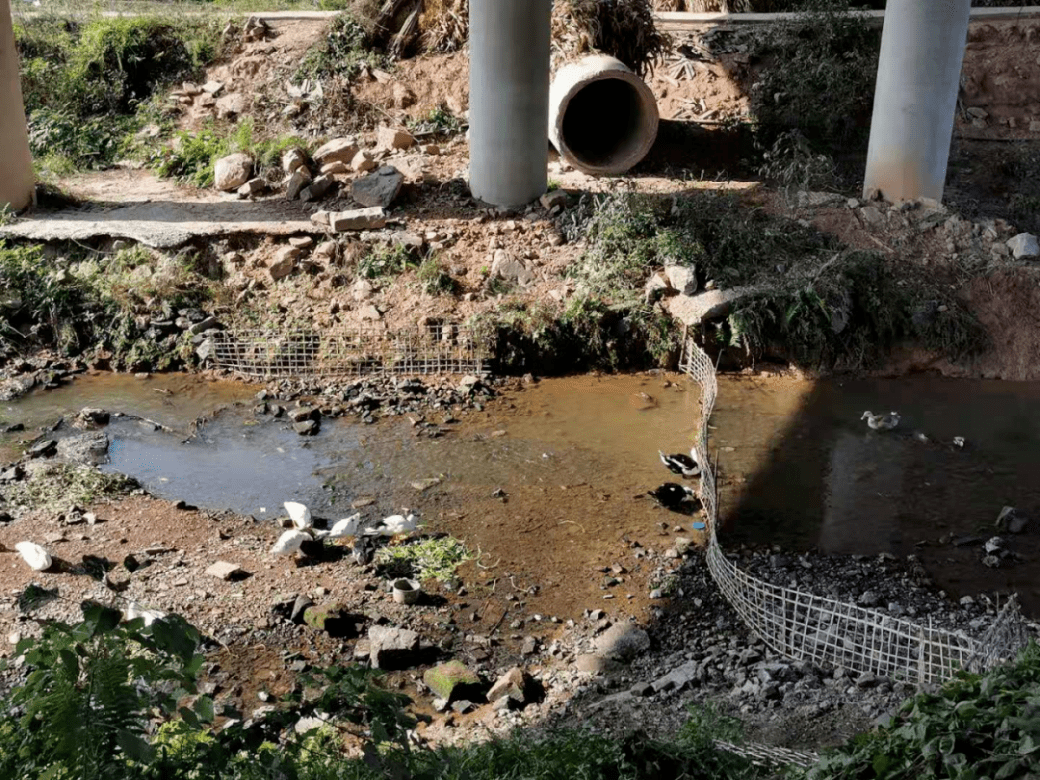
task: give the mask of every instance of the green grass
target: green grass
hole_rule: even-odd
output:
[[[458,284],[444,268],[437,256],[431,256],[423,260],[416,273],[417,282],[423,291],[433,296],[451,294],[457,290]]]
[[[135,480],[120,474],[105,474],[90,466],[76,466],[60,464],[53,464],[43,472],[35,474],[32,478],[14,483],[5,488],[5,497],[8,505],[25,507],[32,511],[64,512],[73,506],[87,506],[98,501],[126,495],[140,486]]]
[[[409,543],[384,547],[376,553],[375,563],[395,577],[408,577],[413,576],[420,580],[435,579],[442,582],[452,579],[458,566],[474,557],[460,540],[450,537],[424,539]]]
[[[371,280],[393,278],[418,265],[416,260],[408,248],[400,244],[375,245],[359,262],[357,271],[358,276]]]
[[[298,82],[304,79],[327,80],[335,78],[352,79],[364,68],[388,70],[392,63],[388,56],[374,49],[372,45],[372,30],[368,29],[360,16],[351,12],[346,12],[334,19],[325,38],[309,50],[297,70],[293,81]]]
[[[66,259],[60,267],[46,259],[41,246],[10,246],[0,242],[0,288],[19,305],[0,309],[0,347],[7,351],[46,346],[71,356],[95,348],[106,348],[113,353],[113,367],[140,370],[160,370],[191,361],[191,341],[180,332],[156,338],[139,328],[135,315],[153,310],[170,320],[179,308],[199,306],[213,295],[212,284],[198,275],[187,257],[172,258],[137,247],[106,256],[73,246],[66,248]]]
[[[693,267],[701,286],[711,279],[722,290],[753,285],[759,291],[738,303],[727,320],[712,326],[706,337],[725,348],[732,348],[751,360],[766,355],[783,356],[809,368],[860,368],[876,364],[899,341],[914,341],[954,360],[980,350],[986,343],[985,331],[941,281],[908,265],[888,261],[880,253],[851,250],[832,237],[787,218],[771,215],[751,202],[729,194],[692,192],[668,199],[642,195],[602,196],[579,207],[571,233],[588,241],[586,251],[570,272],[579,290],[565,318],[593,349],[610,346],[607,311],[624,312],[628,323],[646,339],[649,351],[663,357],[676,347],[654,312],[642,304],[644,284],[651,273],[671,263]]]
[[[180,132],[171,146],[156,150],[149,164],[159,177],[171,178],[200,187],[213,186],[215,163],[221,158],[236,152],[246,152],[253,156],[255,162],[254,175],[262,176],[270,170],[279,167],[282,154],[292,148],[307,150],[308,143],[297,136],[279,136],[261,139],[256,138],[253,119],[249,117],[241,120],[233,127],[225,129],[213,124],[198,132]]]
[[[123,155],[139,129],[149,121],[164,120],[162,107],[149,99],[171,84],[201,75],[202,68],[216,56],[220,47],[220,19],[211,18],[181,18],[146,16],[131,18],[92,18],[80,21],[41,16],[18,20],[15,26],[16,43],[20,55],[22,88],[28,120],[30,143],[34,156],[49,159],[44,169],[60,173],[71,169],[105,167]]]
[[[462,131],[463,123],[444,106],[438,106],[419,119],[409,119],[406,123],[409,129],[414,133],[423,133],[427,132],[445,135],[456,135]]]

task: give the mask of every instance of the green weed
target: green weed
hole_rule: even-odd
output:
[[[413,576],[420,580],[433,579],[443,582],[452,579],[458,566],[474,557],[460,540],[450,537],[425,539],[405,544],[383,547],[376,554],[374,562],[395,577],[408,577]]]
[[[408,248],[398,244],[376,246],[358,262],[358,275],[364,278],[373,279],[394,277],[416,266],[416,261]]]
[[[462,131],[462,122],[456,117],[443,105],[430,110],[423,118],[409,120],[406,125],[414,133],[433,133],[445,135],[456,135]]]
[[[268,171],[279,166],[282,153],[293,148],[307,149],[307,144],[303,139],[293,136],[281,136],[259,140],[255,138],[253,118],[245,118],[226,132],[212,125],[198,132],[183,132],[178,134],[172,146],[159,150],[150,164],[160,177],[172,178],[201,187],[213,186],[215,163],[221,158],[237,152],[248,152],[255,160],[254,174],[261,177]]]
[[[218,53],[220,28],[218,20],[174,20],[151,16],[128,18],[94,18],[83,23],[47,17],[20,20],[16,27],[16,40],[21,59],[21,76],[32,151],[37,156],[63,157],[75,168],[107,166],[121,155],[124,141],[141,127],[144,119],[136,114],[141,106],[165,86],[196,76]]]
[[[457,288],[457,283],[453,278],[444,268],[436,256],[430,256],[421,263],[416,274],[417,281],[422,289],[428,294],[436,296],[437,295],[453,294]]]
[[[5,498],[10,505],[24,507],[31,511],[63,512],[74,506],[86,506],[99,501],[126,495],[140,486],[136,481],[123,475],[102,473],[92,466],[76,466],[61,464],[51,464],[47,469],[37,473],[30,479],[17,482],[5,488]]]

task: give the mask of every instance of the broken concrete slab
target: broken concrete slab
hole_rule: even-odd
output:
[[[38,212],[30,219],[25,219],[0,227],[0,236],[37,241],[88,241],[101,237],[123,238],[157,249],[173,249],[195,239],[240,234],[252,234],[278,236],[312,232],[314,228],[307,215],[299,206],[278,201],[225,201],[220,202],[196,201],[172,202],[140,202],[114,208],[80,208],[51,212]]]
[[[239,565],[223,561],[219,561],[206,568],[205,575],[216,577],[225,581],[230,581],[242,575],[243,571]]]
[[[385,210],[380,207],[372,207],[329,214],[329,225],[334,232],[356,231],[378,229],[385,227],[387,219]]]

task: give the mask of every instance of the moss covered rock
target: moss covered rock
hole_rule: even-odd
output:
[[[460,698],[468,698],[475,688],[479,688],[481,682],[478,676],[459,661],[451,661],[428,670],[423,674],[423,680],[436,696],[447,701]]]

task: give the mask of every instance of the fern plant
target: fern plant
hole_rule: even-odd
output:
[[[26,639],[19,644],[16,654],[23,655],[29,674],[24,684],[14,690],[0,724],[0,777],[104,780],[131,776],[130,766],[152,762],[154,750],[145,737],[153,718],[166,719],[177,714],[195,729],[214,718],[213,702],[200,696],[192,709],[176,707],[179,699],[196,691],[195,682],[203,657],[195,652],[201,639],[197,631],[178,616],[169,616],[146,627],[142,619],[121,623],[121,611],[93,602],[83,602],[84,621],[74,627],[60,623],[48,624],[40,640]]]

